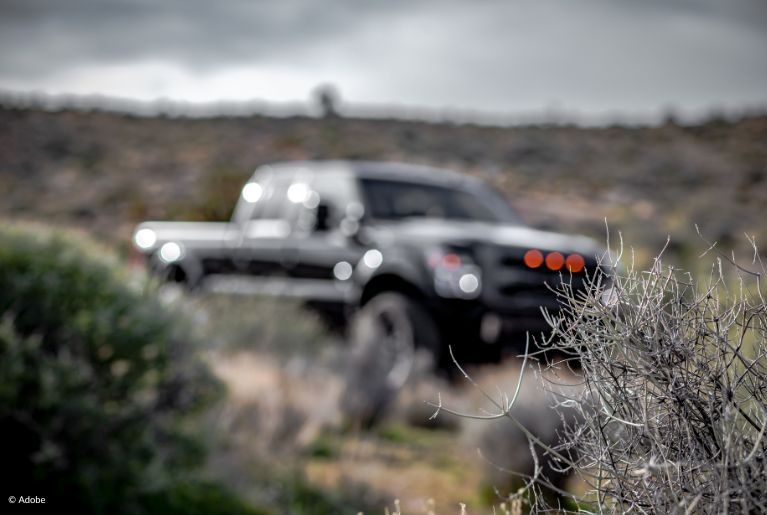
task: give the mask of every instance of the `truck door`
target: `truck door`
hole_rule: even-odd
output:
[[[342,300],[346,292],[346,285],[352,270],[365,250],[350,237],[355,211],[361,216],[361,208],[352,175],[324,170],[309,176],[298,176],[291,186],[301,207],[296,218],[293,230],[285,246],[286,260],[290,262],[289,274],[304,284],[312,287],[317,300]]]

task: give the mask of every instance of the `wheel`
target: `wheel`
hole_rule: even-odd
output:
[[[350,332],[350,348],[345,373],[345,392],[343,398],[343,407],[346,414],[366,425],[372,425],[385,411],[400,389],[410,377],[424,373],[430,373],[439,359],[439,332],[433,319],[420,303],[399,293],[387,292],[375,296],[359,311],[352,321]]]

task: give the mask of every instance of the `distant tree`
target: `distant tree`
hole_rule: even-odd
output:
[[[314,89],[313,94],[314,100],[320,109],[321,116],[324,118],[332,118],[340,116],[337,108],[339,103],[340,95],[337,88],[331,84],[321,84]]]

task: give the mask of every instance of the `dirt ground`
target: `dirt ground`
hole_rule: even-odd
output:
[[[460,513],[460,503],[466,503],[472,513],[492,513],[492,507],[503,501],[493,491],[507,493],[511,487],[509,476],[494,470],[483,456],[491,456],[493,461],[524,472],[530,459],[526,441],[511,430],[506,420],[489,422],[459,419],[446,413],[439,414],[436,423],[428,421],[435,409],[425,403],[440,398],[445,405],[464,412],[486,413],[493,408],[478,390],[467,383],[450,384],[431,378],[417,381],[407,387],[387,418],[372,429],[360,430],[344,420],[338,402],[343,385],[338,375],[331,369],[305,364],[285,363],[263,354],[250,351],[216,353],[210,358],[215,372],[228,386],[228,396],[221,418],[224,430],[241,450],[233,453],[241,459],[276,461],[300,472],[312,487],[348,497],[350,512],[356,513],[358,500],[361,506],[377,505],[394,511],[396,499],[404,513]],[[534,428],[536,424],[546,425],[545,393],[533,368],[525,373],[516,414]],[[478,383],[494,396],[512,395],[521,369],[519,360],[472,371]],[[567,381],[577,383],[577,377],[569,373]]]

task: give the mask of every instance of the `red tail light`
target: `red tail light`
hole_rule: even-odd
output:
[[[459,255],[453,253],[449,253],[442,257],[442,266],[449,270],[457,270],[461,265],[461,259]]]
[[[523,260],[526,266],[534,269],[540,267],[544,261],[544,257],[542,253],[538,250],[528,250],[524,255]]]
[[[460,268],[462,264],[462,259],[458,254],[452,253],[443,254],[440,252],[435,252],[430,255],[428,259],[428,265],[432,268],[442,267],[450,271],[454,271]]]
[[[566,266],[568,270],[572,273],[578,273],[582,271],[585,267],[585,261],[583,257],[577,254],[572,254],[567,257],[566,262]]]
[[[557,252],[550,252],[546,257],[546,265],[550,270],[555,271],[560,269],[564,266],[565,262],[565,258],[561,253]]]
[[[531,249],[524,254],[523,261],[526,266],[532,269],[540,268],[545,263],[546,267],[554,272],[564,268],[572,273],[577,273],[582,272],[585,268],[585,260],[580,254],[571,254],[566,258],[561,252],[549,252],[546,256],[540,251],[535,249]]]

